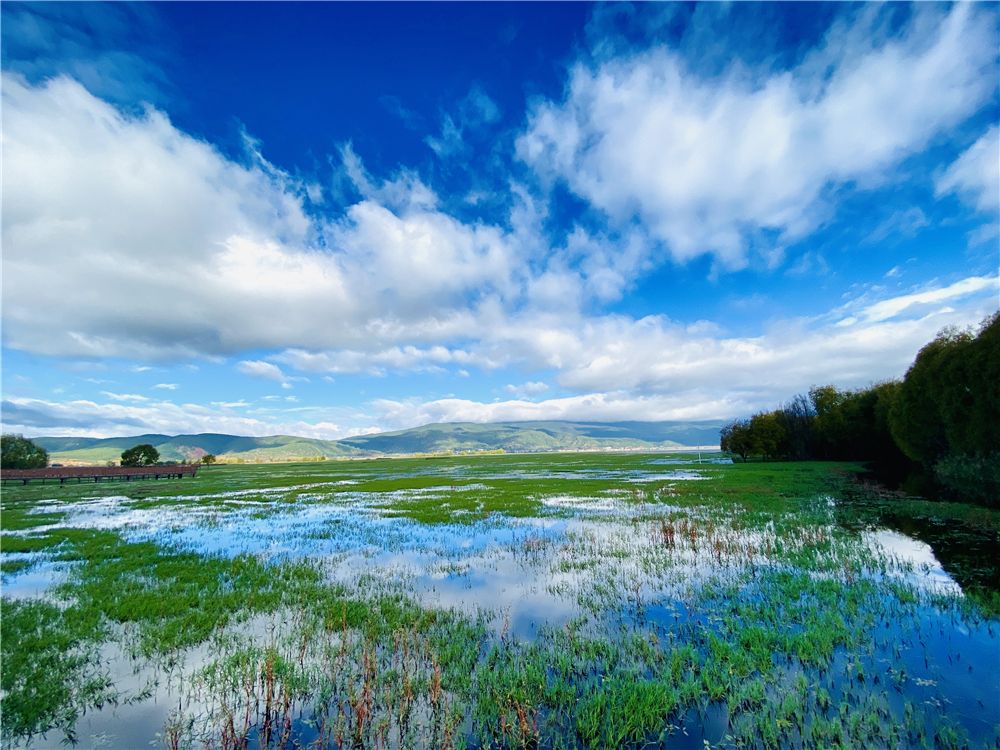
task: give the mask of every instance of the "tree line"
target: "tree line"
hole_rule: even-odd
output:
[[[45,468],[49,462],[49,456],[46,450],[23,436],[7,434],[0,437],[0,469],[26,469]],[[124,467],[140,467],[160,464],[160,454],[152,444],[140,444],[122,451],[119,464]],[[216,463],[216,456],[212,454],[205,454],[197,461],[206,466]],[[170,460],[167,464],[177,463]]]
[[[721,449],[744,460],[860,460],[897,474],[908,469],[921,469],[933,478],[941,491],[964,499],[1000,506],[1000,312],[984,320],[977,333],[948,328],[921,349],[903,379],[880,383],[858,390],[840,390],[831,385],[816,387],[776,409],[727,423],[721,431]]]

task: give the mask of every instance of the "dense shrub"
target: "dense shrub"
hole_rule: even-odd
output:
[[[940,459],[934,466],[934,476],[937,482],[961,499],[991,506],[1000,506],[1000,451],[981,455],[953,454]]]
[[[48,455],[46,450],[20,435],[3,435],[0,439],[0,468],[7,469],[24,469],[45,468],[48,463]]]
[[[140,444],[122,452],[121,457],[121,465],[128,467],[138,467],[154,465],[158,462],[160,457],[158,452],[155,447],[149,444]]]

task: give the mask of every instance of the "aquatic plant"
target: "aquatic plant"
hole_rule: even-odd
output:
[[[995,539],[1000,513],[952,504],[868,496],[850,478],[848,464],[687,464],[685,456],[664,456],[581,454],[288,465],[279,467],[221,466],[181,487],[137,483],[122,497],[120,487],[14,487],[4,495],[0,560],[5,582],[2,622],[3,737],[6,744],[35,745],[41,731],[74,739],[127,720],[130,701],[161,711],[160,741],[167,747],[667,747],[684,742],[700,747],[962,747],[995,745],[1000,717],[991,701],[1000,624],[982,562],[949,557],[948,572],[908,537],[885,535],[885,522],[928,518],[974,549]],[[15,598],[29,580],[42,580],[41,600]],[[959,700],[982,703],[975,716],[955,709]],[[141,674],[138,686],[119,677]]]

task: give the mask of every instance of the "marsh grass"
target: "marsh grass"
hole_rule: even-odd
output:
[[[120,687],[100,656],[110,648],[148,677],[164,710],[162,726],[149,737],[166,747],[551,748],[686,747],[997,747],[998,600],[979,564],[955,558],[945,564],[966,590],[929,588],[920,565],[873,547],[864,534],[894,518],[931,520],[960,539],[995,539],[1000,513],[956,505],[867,495],[851,478],[856,466],[815,463],[726,465],[676,462],[669,468],[697,472],[703,481],[672,480],[653,456],[612,454],[395,460],[270,467],[222,467],[170,485],[137,482],[111,512],[139,512],[210,533],[283,526],[309,509],[336,509],[288,542],[296,554],[273,554],[268,539],[242,539],[212,552],[179,543],[175,527],[137,534],[136,527],[81,527],[81,509],[121,492],[122,487],[16,487],[4,493],[1,548],[4,580],[15,581],[32,563],[11,553],[69,565],[67,577],[40,600],[3,599],[3,735],[5,743],[36,746],[43,731],[74,739],[105,706],[147,701],[150,694]],[[476,592],[510,570],[515,589],[544,603],[517,612]],[[427,568],[409,572],[379,562],[414,550]],[[226,526],[235,515],[247,519],[247,526]],[[971,714],[959,706],[980,701]]]

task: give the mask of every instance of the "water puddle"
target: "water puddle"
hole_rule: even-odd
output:
[[[714,456],[706,457],[691,456],[687,458],[669,457],[651,459],[645,462],[648,465],[680,465],[701,464],[724,465],[731,465],[733,462],[731,458]]]
[[[932,548],[927,544],[897,531],[889,529],[883,529],[872,532],[867,532],[863,535],[875,549],[888,556],[894,564],[889,567],[889,574],[898,576],[919,587],[934,593],[951,594],[960,594],[962,590],[958,583],[947,573],[936,557]]]
[[[696,471],[677,471],[659,474],[644,474],[627,478],[627,481],[634,483],[644,483],[674,481],[706,480],[711,478]]]

